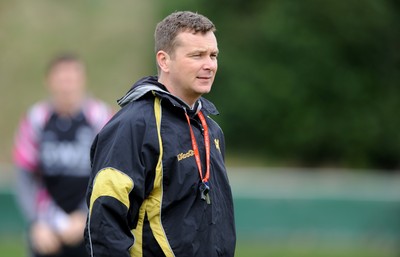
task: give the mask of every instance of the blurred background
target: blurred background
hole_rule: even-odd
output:
[[[175,10],[193,10],[208,16],[216,24],[219,47],[219,71],[211,93],[207,97],[215,103],[222,115],[215,118],[224,130],[227,144],[227,164],[234,194],[238,237],[237,256],[294,256],[352,256],[375,257],[400,256],[400,2],[396,0],[325,0],[231,0],[207,1],[203,0],[169,1],[156,0],[140,1],[75,0],[63,1],[41,0],[0,0],[0,251],[9,257],[25,256],[24,241],[24,224],[13,197],[14,177],[11,154],[14,133],[19,120],[29,106],[46,96],[44,85],[44,75],[47,63],[55,55],[63,51],[75,52],[83,58],[87,65],[90,92],[117,108],[116,99],[123,95],[138,78],[156,73],[153,45],[153,34],[155,26],[164,16]]]

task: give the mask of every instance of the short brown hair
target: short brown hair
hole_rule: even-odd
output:
[[[163,19],[162,21],[157,24],[154,37],[155,37],[155,52],[162,50],[166,51],[167,53],[171,53],[175,46],[176,40],[175,42],[176,37],[180,32],[185,31],[192,31],[195,33],[199,32],[204,33],[211,31],[212,32],[216,32],[216,28],[214,24],[206,17],[200,14],[188,11],[179,11],[171,14]]]
[[[79,58],[76,54],[72,53],[63,53],[54,57],[49,63],[46,70],[46,74],[48,75],[53,69],[54,68],[60,64],[65,63],[76,63],[82,66],[83,69],[85,66],[81,58]]]

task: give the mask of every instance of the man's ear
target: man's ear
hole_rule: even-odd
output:
[[[164,51],[161,50],[157,52],[156,57],[157,63],[161,71],[166,72],[170,71],[169,70],[169,62],[170,58],[169,54]]]

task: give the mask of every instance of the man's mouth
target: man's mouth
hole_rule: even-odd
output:
[[[210,76],[199,76],[196,78],[206,80],[213,78]]]

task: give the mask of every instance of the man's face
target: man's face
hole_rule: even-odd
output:
[[[54,103],[57,107],[64,108],[68,108],[71,106],[75,106],[81,101],[83,96],[85,93],[85,74],[83,66],[79,63],[75,62],[65,62],[57,64],[55,67],[54,66],[48,75],[47,79],[47,83],[49,91]],[[67,109],[62,111],[68,111]]]
[[[176,39],[177,44],[173,52],[170,56],[169,65],[169,73],[170,81],[173,93],[174,94],[181,98],[189,104],[193,104],[201,95],[210,92],[215,76],[217,69],[217,60],[218,50],[216,37],[213,32],[208,32],[204,34],[200,33],[192,34],[194,33],[187,31],[189,32],[181,32]]]

